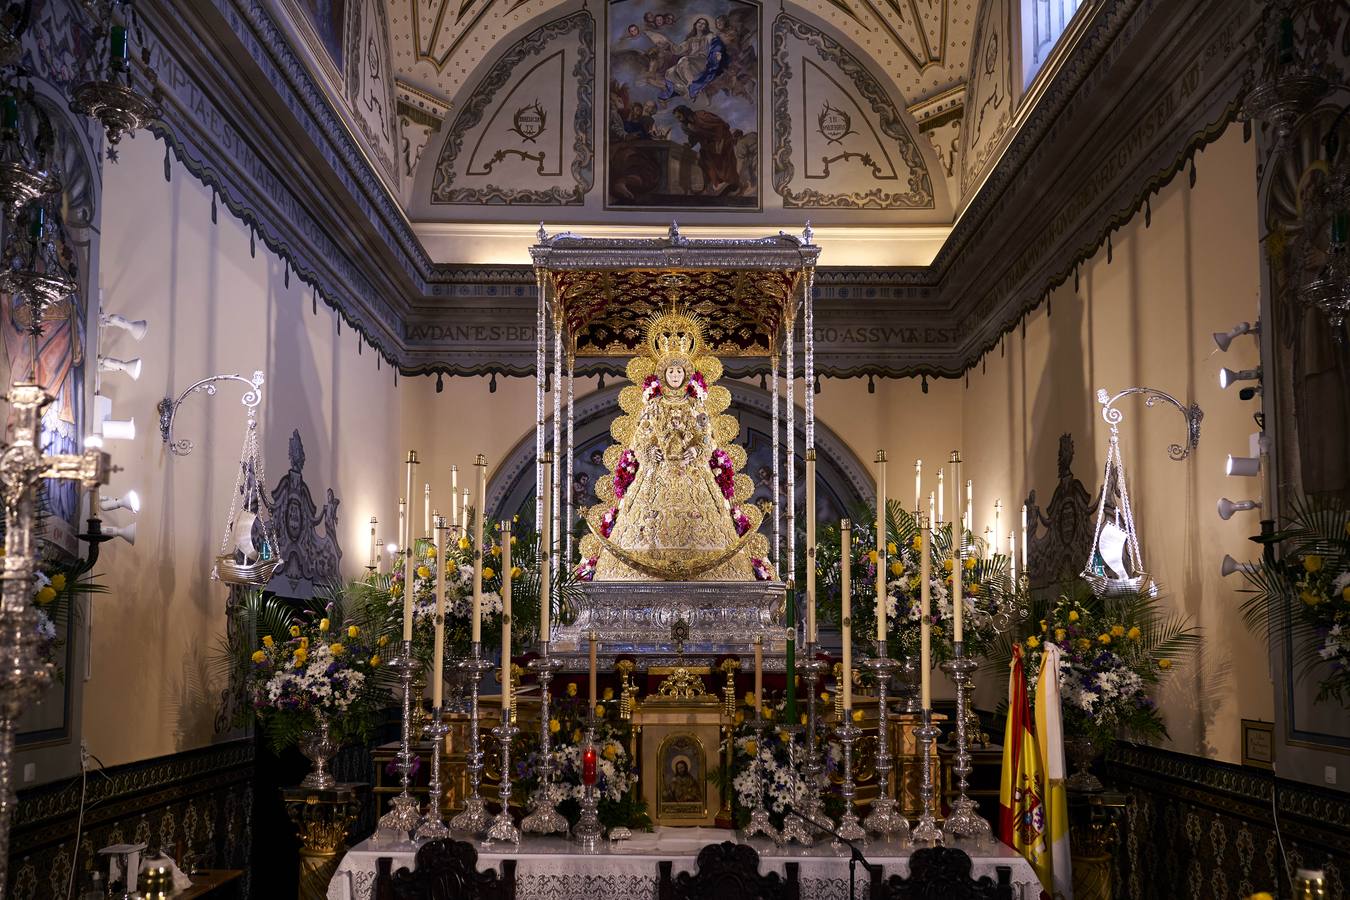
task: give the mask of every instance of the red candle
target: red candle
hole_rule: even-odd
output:
[[[584,785],[588,787],[595,785],[597,778],[597,754],[594,746],[587,746],[583,752],[583,763],[582,780]]]

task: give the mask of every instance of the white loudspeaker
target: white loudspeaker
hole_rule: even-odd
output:
[[[127,375],[133,380],[138,380],[140,376],[142,367],[142,359],[138,357],[130,360],[121,360],[116,358],[100,356],[98,360],[100,372],[119,372]]]
[[[118,440],[134,440],[136,436],[136,429],[134,417],[127,420],[121,420],[105,419],[101,425],[103,438]]]
[[[100,502],[100,508],[104,511],[111,511],[119,509],[127,509],[134,513],[139,513],[140,507],[140,501],[138,493],[134,490],[130,490],[122,498],[103,498]]]
[[[148,322],[144,320],[131,320],[119,314],[105,314],[100,317],[101,325],[119,328],[128,332],[135,341],[142,341],[148,332]]]
[[[1227,577],[1235,573],[1240,572],[1247,574],[1251,574],[1255,572],[1257,567],[1252,563],[1240,563],[1231,556],[1226,554],[1221,564],[1221,575]]]
[[[1254,477],[1260,475],[1260,457],[1236,457],[1229,454],[1226,465],[1226,474],[1230,476]]]
[[[1213,333],[1213,339],[1220,351],[1227,352],[1233,340],[1242,335],[1247,334],[1256,335],[1260,333],[1260,324],[1253,325],[1247,322],[1241,322],[1234,326],[1230,331],[1222,333]]]

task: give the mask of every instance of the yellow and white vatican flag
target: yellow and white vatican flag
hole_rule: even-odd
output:
[[[1028,697],[1021,644],[1015,644],[1009,682],[1009,700],[1000,793],[999,838],[1027,859],[1047,893],[1053,893],[1053,878],[1050,851],[1046,840],[1045,789],[1040,755]]]
[[[1073,900],[1073,884],[1066,788],[1065,784],[1066,772],[1061,699],[1058,680],[1060,647],[1047,641],[1044,645],[1037,682],[1035,705],[1036,730],[1046,787],[1044,798],[1045,822],[1045,839],[1049,849],[1053,878],[1052,897]]]

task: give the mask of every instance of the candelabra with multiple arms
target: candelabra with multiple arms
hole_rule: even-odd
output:
[[[0,897],[5,895],[8,876],[9,833],[17,801],[14,788],[13,758],[18,718],[52,681],[52,667],[41,659],[38,650],[37,613],[32,604],[34,577],[40,553],[34,534],[37,517],[37,490],[43,479],[71,480],[90,490],[107,483],[111,469],[108,454],[91,447],[81,454],[43,455],[39,447],[41,410],[53,400],[38,384],[13,384],[8,395],[12,423],[11,441],[0,455],[0,491],[4,504],[6,529],[3,586],[0,596],[0,716]]]

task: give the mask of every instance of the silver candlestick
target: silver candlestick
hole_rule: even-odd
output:
[[[806,755],[800,767],[805,780],[805,794],[802,805],[807,818],[818,821],[820,817],[820,797],[821,777],[824,767],[818,750],[817,693],[820,677],[828,664],[816,658],[814,642],[805,644],[804,660],[798,664],[798,670],[804,672],[809,700],[807,707],[808,720],[805,745]],[[814,825],[809,825],[812,830],[817,830]]]
[[[499,785],[499,798],[501,809],[488,828],[484,841],[501,840],[519,844],[522,834],[515,824],[509,808],[509,803],[512,792],[512,784],[510,764],[511,741],[520,730],[510,720],[510,710],[504,708],[502,712],[503,722],[492,730],[499,743],[501,756],[501,777]]]
[[[757,834],[764,834],[776,843],[781,842],[782,837],[772,825],[768,812],[763,803],[764,779],[764,769],[760,755],[764,750],[764,722],[761,709],[757,709],[753,729],[755,744],[755,752],[751,763],[754,775],[755,789],[755,804],[750,814],[749,820],[742,834],[743,839],[748,839]]]
[[[552,760],[550,725],[550,683],[556,670],[562,667],[562,661],[549,656],[549,642],[544,641],[540,643],[541,655],[529,663],[529,668],[537,673],[540,690],[540,735],[539,762],[536,768],[538,775],[538,785],[535,792],[530,813],[522,820],[521,831],[528,833],[550,834],[556,832],[566,834],[569,828],[565,817],[558,813],[554,801],[555,794],[552,776],[556,768]]]
[[[972,769],[968,743],[967,718],[972,673],[979,666],[974,660],[963,655],[963,642],[953,642],[954,657],[942,667],[952,678],[956,687],[956,745],[952,767],[957,776],[958,795],[944,824],[945,841],[952,846],[959,846],[967,842],[978,848],[992,839],[992,830],[988,822],[979,815],[976,803],[967,796],[968,777]]]
[[[460,663],[460,668],[464,671],[470,685],[469,724],[469,748],[466,765],[470,789],[463,810],[451,819],[450,826],[453,831],[477,835],[488,827],[490,819],[480,792],[481,778],[484,766],[484,757],[479,729],[479,713],[480,683],[484,675],[493,665],[482,657],[480,642],[472,642],[469,657]]]
[[[890,796],[890,774],[893,767],[890,749],[889,706],[887,689],[889,680],[897,664],[887,656],[885,642],[878,641],[878,654],[864,663],[874,674],[878,687],[878,738],[875,768],[878,776],[878,794],[872,803],[871,810],[865,821],[865,827],[868,832],[881,834],[883,840],[889,840],[893,835],[903,843],[909,839],[908,821],[899,813],[895,799]]]
[[[413,653],[411,640],[403,640],[400,644],[399,657],[390,664],[398,670],[402,689],[402,713],[400,747],[396,759],[399,766],[402,790],[391,802],[391,809],[379,821],[379,828],[395,830],[410,834],[417,828],[422,818],[417,800],[409,793],[410,777],[415,756],[412,746],[412,725],[413,711],[412,684],[417,666]]]
[[[603,828],[598,817],[598,799],[595,784],[584,786],[582,799],[580,805],[580,817],[576,826],[572,829],[573,837],[580,844],[582,851],[591,852],[597,851],[603,832]],[[594,713],[593,708],[588,718],[589,722],[581,762],[584,783],[585,754],[588,749],[595,753],[594,730]],[[598,768],[599,760],[597,751],[596,763],[597,767],[596,780],[598,784]]]
[[[17,383],[9,389],[11,441],[0,456],[0,495],[4,505],[5,527],[2,590],[0,597],[0,682],[0,896],[6,896],[9,856],[9,832],[16,806],[13,761],[18,719],[52,680],[52,667],[41,659],[38,650],[38,616],[32,602],[35,571],[40,555],[34,532],[38,514],[37,493],[42,478],[76,481],[90,490],[90,517],[97,517],[99,506],[95,488],[108,482],[111,465],[107,454],[91,446],[80,455],[45,456],[39,448],[41,410],[53,399],[37,384]]]
[[[923,811],[911,833],[912,841],[917,845],[935,845],[942,840],[942,832],[937,826],[934,811],[936,773],[932,770],[936,755],[936,745],[940,730],[933,722],[931,708],[925,708],[922,713],[922,724],[915,732],[922,753],[921,778],[919,793]]]
[[[857,817],[854,805],[855,787],[852,770],[853,748],[854,742],[861,733],[860,729],[852,723],[850,716],[851,710],[845,709],[845,720],[835,731],[842,744],[843,758],[843,774],[842,793],[844,804],[844,810],[837,829],[839,838],[849,840],[862,840],[865,836],[865,832]]]
[[[417,827],[413,836],[415,840],[430,840],[449,837],[450,831],[441,814],[441,804],[444,793],[441,762],[445,738],[450,728],[443,718],[443,708],[438,706],[432,709],[431,721],[426,730],[432,741],[430,778],[428,789],[428,803],[426,811]]]
[[[802,817],[790,814],[785,817],[783,828],[779,836],[780,844],[789,844],[795,841],[805,846],[811,846],[814,842],[814,828],[808,825]],[[801,778],[805,768],[800,759],[802,751],[796,740],[797,735],[804,732],[804,726],[792,723],[780,729],[788,743],[790,771]],[[797,793],[796,801],[802,805],[805,812],[807,787],[803,787]]]

